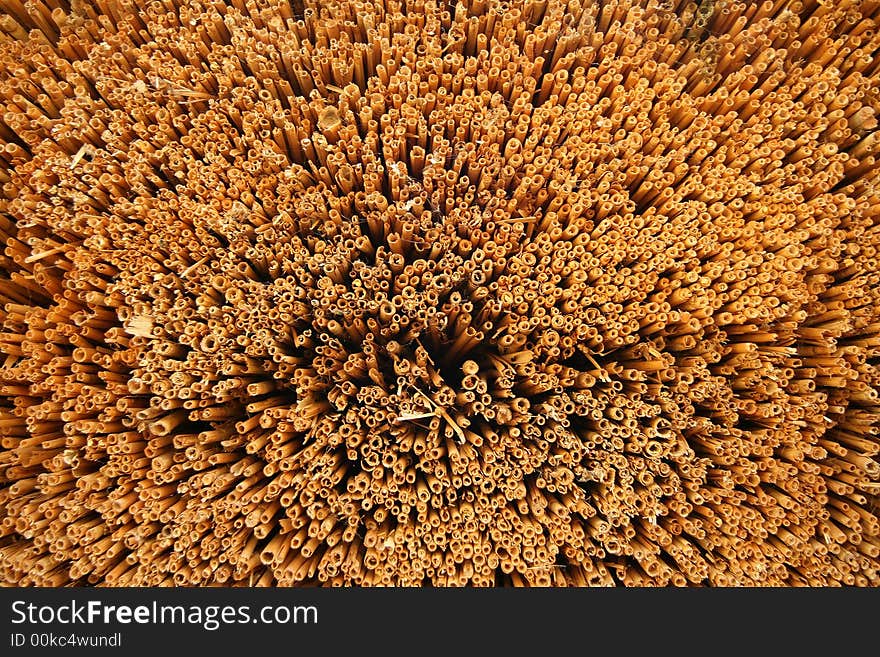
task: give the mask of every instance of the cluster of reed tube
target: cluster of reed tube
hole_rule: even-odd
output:
[[[684,1],[680,0],[376,0],[199,0],[1,0],[0,22],[0,582],[18,586],[597,586],[880,586],[880,165],[880,2],[873,0]]]

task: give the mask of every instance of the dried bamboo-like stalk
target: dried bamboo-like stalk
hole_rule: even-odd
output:
[[[495,0],[289,3],[250,0],[75,2],[0,0],[0,350],[0,581],[13,585],[436,586],[877,586],[880,582],[880,136],[880,1]]]

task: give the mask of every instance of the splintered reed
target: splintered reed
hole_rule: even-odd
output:
[[[803,0],[634,0],[286,1],[270,0],[0,0],[0,583],[18,586],[598,586],[880,586],[880,131],[880,0]]]

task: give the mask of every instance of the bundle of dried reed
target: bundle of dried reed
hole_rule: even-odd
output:
[[[157,0],[140,9],[134,1],[3,0],[0,22],[0,260],[0,579],[14,585],[665,585],[880,585],[878,390],[880,346],[879,2],[623,0],[385,1]]]

